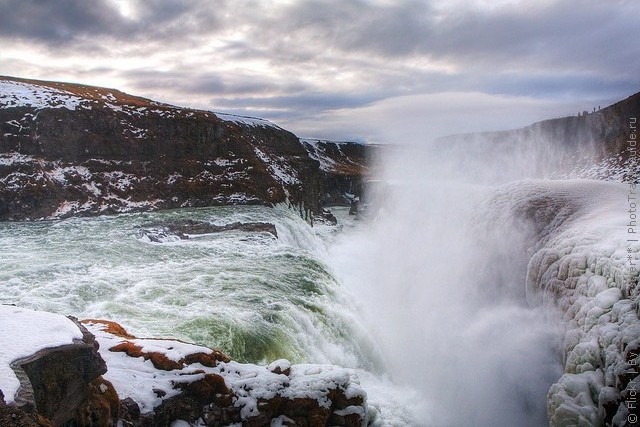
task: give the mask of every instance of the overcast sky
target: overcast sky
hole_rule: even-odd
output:
[[[396,1],[392,0],[263,0],[0,0],[0,75],[77,82],[108,87],[174,104],[267,118],[303,137],[367,140],[373,142],[414,142],[453,133],[520,127],[541,119],[568,115],[610,103],[640,91],[639,1],[633,0],[437,0]]]

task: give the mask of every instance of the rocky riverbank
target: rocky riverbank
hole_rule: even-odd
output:
[[[366,395],[353,371],[332,365],[294,364],[282,359],[265,366],[237,363],[219,351],[170,339],[140,339],[131,335],[117,323],[92,319],[79,321],[50,313],[32,311],[13,306],[0,306],[0,328],[3,334],[3,349],[0,353],[0,387],[3,397],[0,401],[0,422],[4,425],[21,426],[50,425],[107,426],[111,425],[138,426],[169,426],[180,421],[194,425],[218,426],[233,425],[254,426],[287,425],[308,426],[360,426],[366,423],[367,414]]]

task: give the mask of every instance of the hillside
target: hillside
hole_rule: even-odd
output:
[[[333,171],[323,170],[295,135],[266,120],[181,108],[126,94],[116,90],[66,83],[27,80],[0,76],[0,220],[30,220],[173,208],[237,204],[255,204],[270,205],[287,202],[299,209],[301,214],[308,219],[321,212],[323,195],[332,190],[324,187],[328,182],[325,177]]]
[[[301,141],[309,153],[310,157],[319,162],[323,186],[325,190],[324,199],[325,203],[332,205],[348,203],[348,195],[361,196],[364,188],[363,178],[369,176],[372,159],[378,147],[354,142],[345,142],[311,139],[302,139]]]

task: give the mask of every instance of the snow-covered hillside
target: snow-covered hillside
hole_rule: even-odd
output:
[[[320,179],[321,170],[315,160],[314,153],[293,134],[266,120],[177,107],[129,95],[116,90],[64,83],[35,81],[0,77],[0,219],[8,220],[56,218],[181,207],[238,204],[258,204],[271,205],[285,201],[300,208],[301,213],[309,218],[321,211],[321,196],[327,183]],[[339,156],[333,159],[355,165],[354,175],[362,172],[362,165]]]

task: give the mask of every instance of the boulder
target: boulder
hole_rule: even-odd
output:
[[[11,327],[11,331],[3,331],[3,339],[8,340],[19,340],[23,342],[4,342],[3,347],[12,349],[2,355],[3,363],[8,363],[16,378],[2,378],[3,395],[0,401],[0,425],[84,425],[109,426],[118,421],[119,399],[112,385],[100,376],[108,370],[98,351],[98,344],[92,334],[75,319],[49,313],[37,312],[12,306],[0,306],[3,326]],[[29,355],[20,357],[14,355]]]

